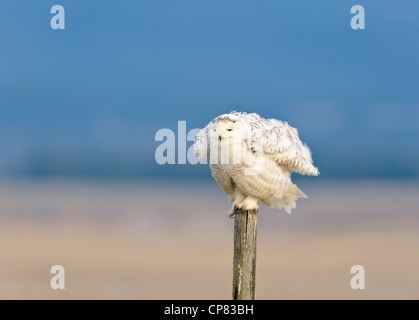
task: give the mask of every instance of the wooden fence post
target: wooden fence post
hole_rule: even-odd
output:
[[[235,214],[234,229],[234,247],[233,270],[233,285],[232,296],[233,300],[255,300],[255,283],[256,261],[257,216],[255,211],[249,211],[237,210]]]

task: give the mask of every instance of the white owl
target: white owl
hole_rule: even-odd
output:
[[[310,149],[299,138],[298,131],[284,122],[273,119],[265,119],[254,113],[249,114],[233,111],[229,114],[223,114],[213,120],[197,134],[194,144],[194,155],[200,159],[210,158],[210,166],[212,175],[218,184],[227,194],[229,199],[233,204],[228,216],[233,217],[237,209],[259,211],[258,203],[259,199],[268,206],[283,209],[288,213],[295,207],[297,198],[308,198],[291,180],[292,171],[305,175],[319,176],[319,171],[313,164]]]

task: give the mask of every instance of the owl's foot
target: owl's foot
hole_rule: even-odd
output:
[[[232,207],[228,215],[231,218],[233,218],[236,212],[242,208],[240,203],[238,203],[234,202]]]
[[[231,218],[233,218],[237,210],[241,209],[240,205],[246,197],[246,195],[237,190],[236,191],[233,197],[235,199],[231,209],[229,212],[228,216]],[[229,197],[230,199],[230,196]]]
[[[253,211],[258,212],[259,208],[258,204],[259,198],[252,196],[248,196],[237,206],[239,210],[240,209],[241,209],[245,211]]]
[[[238,210],[250,211],[254,211],[257,213],[259,209],[258,203],[259,199],[259,198],[252,196],[248,196],[243,199],[236,199],[229,213],[229,218],[233,218],[235,214]]]
[[[228,214],[229,218],[233,218],[236,212],[236,209],[234,205],[233,205],[231,209]]]

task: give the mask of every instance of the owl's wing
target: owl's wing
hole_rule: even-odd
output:
[[[209,124],[199,131],[195,139],[194,144],[194,155],[199,159],[204,160],[202,159],[207,159],[210,155],[210,147],[208,137],[208,132]]]
[[[254,149],[263,149],[264,155],[270,155],[279,165],[287,168],[292,171],[305,175],[311,175],[316,176],[320,173],[317,168],[313,166],[313,162],[310,149],[300,139],[297,130],[286,123],[273,119],[261,119],[252,125],[252,138],[251,144]],[[257,147],[258,143],[261,147]]]

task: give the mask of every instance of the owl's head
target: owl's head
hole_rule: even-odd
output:
[[[246,135],[246,126],[244,122],[238,117],[230,114],[226,115],[223,115],[215,119],[211,124],[209,130],[210,140],[217,140],[221,142],[239,142],[243,141]]]

